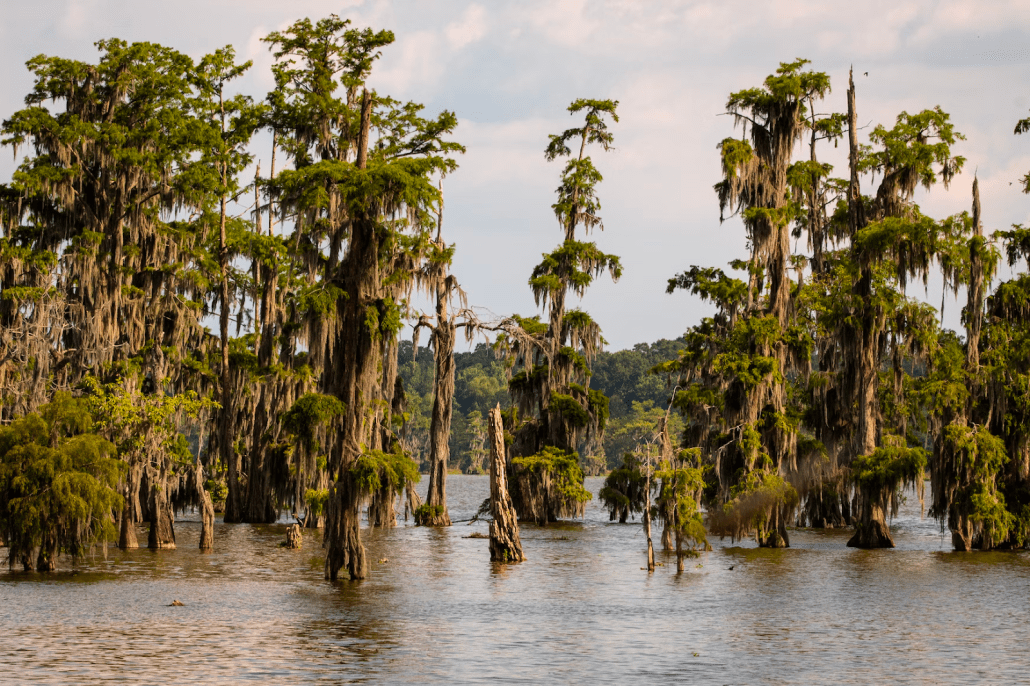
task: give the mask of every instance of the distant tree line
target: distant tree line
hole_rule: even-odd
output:
[[[666,377],[651,372],[656,365],[676,359],[685,342],[662,339],[652,344],[641,343],[628,350],[598,353],[592,368],[591,386],[609,397],[609,417],[600,454],[586,456],[588,473],[599,474],[619,466],[624,453],[633,451],[639,439],[632,429],[643,421],[654,422],[657,414],[663,414],[671,393]],[[499,359],[490,344],[479,342],[473,351],[454,353],[456,376],[450,450],[452,468],[466,474],[483,473],[486,467],[482,460],[485,448],[485,424],[488,410],[498,404],[506,410],[511,405],[504,359]],[[402,432],[404,442],[424,472],[428,471],[428,449],[430,414],[433,401],[433,355],[430,349],[421,346],[413,359],[411,341],[402,341],[399,345],[399,373],[405,384],[407,422]]]

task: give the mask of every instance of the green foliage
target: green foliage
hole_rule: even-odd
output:
[[[851,467],[851,479],[870,493],[891,492],[922,478],[927,461],[926,451],[920,447],[908,447],[888,438],[889,443],[879,447],[870,455],[860,456],[853,461]]]
[[[420,479],[417,464],[402,452],[387,453],[379,450],[363,452],[350,469],[350,475],[355,481],[360,492],[369,495],[378,491],[386,485],[395,493],[400,491],[408,481],[417,483]]]
[[[540,452],[533,455],[513,458],[511,464],[517,473],[530,473],[540,477],[546,474],[556,495],[565,500],[573,502],[585,502],[591,499],[592,495],[583,485],[584,476],[576,452],[566,452],[552,446],[545,446]]]
[[[282,417],[283,427],[297,438],[307,451],[312,452],[319,450],[316,439],[318,428],[331,426],[332,421],[344,414],[346,405],[336,397],[317,393],[307,393],[297,400]]]
[[[329,497],[329,493],[328,489],[307,489],[305,492],[305,500],[310,516],[317,517],[322,517],[325,513],[325,507]]]
[[[696,555],[696,551],[708,547],[707,534],[698,503],[701,491],[704,487],[704,469],[696,465],[699,451],[695,449],[685,451],[672,463],[663,463],[654,476],[661,481],[655,510],[658,514],[675,534],[679,543],[687,542],[689,553]]]
[[[419,525],[423,525],[427,522],[431,522],[435,521],[444,514],[445,508],[441,505],[436,505],[422,504],[413,512],[415,522]]]
[[[581,297],[596,278],[608,270],[612,279],[616,281],[620,278],[622,271],[621,263],[618,256],[603,253],[597,248],[596,243],[567,240],[550,254],[543,255],[543,261],[535,267],[529,282],[537,305],[545,305],[560,292],[572,292]]]
[[[96,543],[113,539],[116,535],[112,513],[123,506],[117,489],[124,465],[114,457],[115,446],[93,432],[87,404],[64,393],[57,393],[52,402],[42,407],[39,414],[29,414],[0,429],[0,527],[7,542],[10,566],[21,560],[31,563],[33,551],[40,548],[40,563],[54,564],[57,553],[64,551],[78,557]]]
[[[590,420],[590,415],[583,407],[580,402],[570,395],[566,395],[555,392],[551,392],[549,408],[551,412],[558,413],[565,422],[572,426],[579,427],[586,427]]]
[[[625,453],[621,466],[611,471],[606,478],[603,486],[599,492],[599,498],[604,507],[608,509],[610,520],[614,522],[617,518],[623,523],[630,514],[637,514],[643,512],[646,504],[646,477],[639,458],[631,453]]]
[[[955,174],[959,172],[964,164],[966,158],[951,155],[951,147],[957,140],[964,140],[965,136],[955,131],[949,115],[938,106],[913,115],[903,112],[898,115],[894,128],[888,129],[879,124],[870,135],[870,139],[879,146],[878,150],[868,153],[862,164],[863,169],[874,169],[885,174],[902,173],[906,178],[899,180],[908,193],[918,183],[929,189],[940,177],[946,187]]]
[[[677,289],[687,290],[693,295],[700,296],[702,300],[709,301],[727,310],[736,308],[746,301],[747,293],[747,284],[740,280],[728,276],[719,268],[701,268],[693,265],[688,271],[678,275],[668,281],[667,293],[672,293]]]
[[[298,308],[305,316],[319,320],[329,320],[336,317],[338,301],[349,296],[346,292],[334,284],[321,282],[303,287],[298,295],[297,304]]]
[[[228,489],[224,481],[220,480],[208,479],[205,483],[204,487],[206,492],[211,496],[213,502],[224,502],[228,494]]]
[[[165,458],[175,463],[182,455],[181,435],[179,431],[180,422],[186,419],[198,419],[202,413],[218,407],[211,399],[200,397],[194,390],[174,395],[144,395],[131,384],[121,380],[103,385],[95,377],[86,377],[82,384],[86,392],[85,401],[94,419],[97,432],[107,437],[117,445],[119,457],[129,460]]]

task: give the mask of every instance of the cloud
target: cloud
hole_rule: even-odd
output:
[[[473,4],[468,7],[460,19],[450,23],[446,26],[444,33],[448,42],[453,49],[457,50],[482,39],[486,34],[486,25],[487,21],[485,8],[478,4]]]
[[[135,40],[154,40],[197,56],[231,42],[255,65],[239,86],[260,101],[271,87],[271,55],[259,38],[306,15],[315,20],[334,11],[360,27],[395,30],[397,38],[374,68],[372,86],[395,97],[425,102],[430,115],[446,107],[463,116],[454,138],[468,146],[459,170],[445,181],[447,240],[458,243],[454,271],[474,302],[499,313],[536,312],[526,281],[539,256],[561,240],[551,209],[561,166],[542,159],[548,135],[575,124],[564,108],[577,96],[619,99],[620,123],[613,126],[617,150],[591,153],[605,180],[598,188],[606,230],[591,237],[603,250],[621,255],[627,269],[619,284],[598,283],[583,303],[602,325],[614,349],[681,333],[708,309],[687,294],[664,296],[664,280],[693,264],[721,266],[745,250],[743,231],[737,219],[720,225],[712,186],[720,173],[716,142],[735,133],[729,118],[718,116],[730,92],[759,85],[781,62],[804,56],[832,76],[834,90],[824,103],[825,111],[843,111],[848,65],[855,63],[861,124],[892,124],[897,113],[941,105],[968,139],[955,148],[970,161],[949,190],[938,187],[918,199],[925,212],[938,217],[968,209],[973,170],[978,167],[987,231],[1030,220],[1030,198],[1020,193],[1016,181],[1030,170],[1030,136],[1014,137],[1011,129],[1030,107],[1024,86],[1030,79],[1030,3],[1014,0],[973,3],[966,0],[871,0],[858,6],[814,0],[664,0],[658,3],[635,0],[435,0],[296,0],[244,0],[130,4],[128,0],[41,0],[36,4],[18,3],[0,46],[8,88],[0,93],[0,119],[18,109],[32,81],[20,64],[39,52],[94,61],[93,40],[117,33]],[[846,167],[846,150],[825,146],[820,154],[840,171]],[[1,183],[14,166],[8,150],[0,150]],[[254,151],[268,160],[266,139]],[[117,28],[117,22],[131,22],[131,31]]]

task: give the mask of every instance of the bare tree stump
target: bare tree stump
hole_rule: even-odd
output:
[[[526,560],[521,545],[517,516],[507,489],[506,463],[503,428],[499,403],[496,408],[490,410],[489,423],[489,437],[491,449],[490,478],[491,491],[490,507],[493,520],[490,525],[490,546],[491,561],[510,563],[520,562]]]
[[[300,549],[302,546],[302,532],[299,524],[293,524],[288,527],[286,533],[286,541],[283,545],[283,547],[294,549]]]
[[[197,493],[197,498],[200,504],[202,527],[199,545],[199,549],[208,551],[213,549],[214,533],[213,535],[214,513],[214,508],[212,500],[204,487],[203,470],[202,466],[198,462],[195,466],[194,477],[194,483]]]
[[[210,495],[204,492],[201,506],[202,528],[199,545],[200,550],[212,550],[214,537],[213,531],[214,517],[214,507]]]

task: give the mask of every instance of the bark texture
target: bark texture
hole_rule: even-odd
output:
[[[504,437],[500,405],[490,410],[489,423],[489,437],[491,449],[490,482],[491,486],[490,505],[493,520],[490,524],[490,549],[491,561],[509,563],[525,561],[519,534],[518,520],[507,489],[506,463]]]
[[[155,487],[151,487],[149,508],[150,518],[150,528],[148,542],[148,549],[175,549],[174,518],[171,503],[167,495],[167,479],[161,479],[156,482]]]
[[[447,510],[446,493],[446,480],[455,379],[454,347],[456,330],[454,321],[447,313],[448,290],[446,283],[439,283],[437,297],[437,323],[433,330],[432,340],[435,365],[434,400],[430,430],[430,477],[424,517],[417,518],[419,525],[432,526],[451,526],[451,521]]]
[[[288,527],[286,533],[286,541],[284,547],[292,549],[300,549],[302,546],[302,531],[299,524],[293,524]]]
[[[203,473],[203,467],[198,463],[195,468],[194,475],[201,516],[202,527],[199,543],[199,549],[209,551],[213,549],[214,539],[214,507],[211,497],[204,488]]]
[[[870,549],[877,548],[894,548],[895,544],[886,521],[886,507],[883,502],[872,499],[864,499],[859,509],[859,520],[856,526],[856,532],[848,542],[846,546]]]
[[[369,307],[376,307],[381,296],[379,223],[374,215],[363,213],[353,218],[347,253],[338,273],[341,284],[348,297],[339,302],[340,324],[335,350],[341,351],[327,372],[332,375],[331,389],[345,404],[343,439],[331,467],[337,479],[330,489],[325,537],[327,550],[325,573],[327,579],[336,580],[340,569],[346,567],[351,579],[363,579],[367,574],[366,553],[360,537],[359,514],[363,496],[349,471],[370,441],[369,405],[377,397],[381,345],[366,323]],[[367,164],[367,150],[372,104],[371,94],[366,90],[363,95],[360,133],[356,166],[363,171]]]

